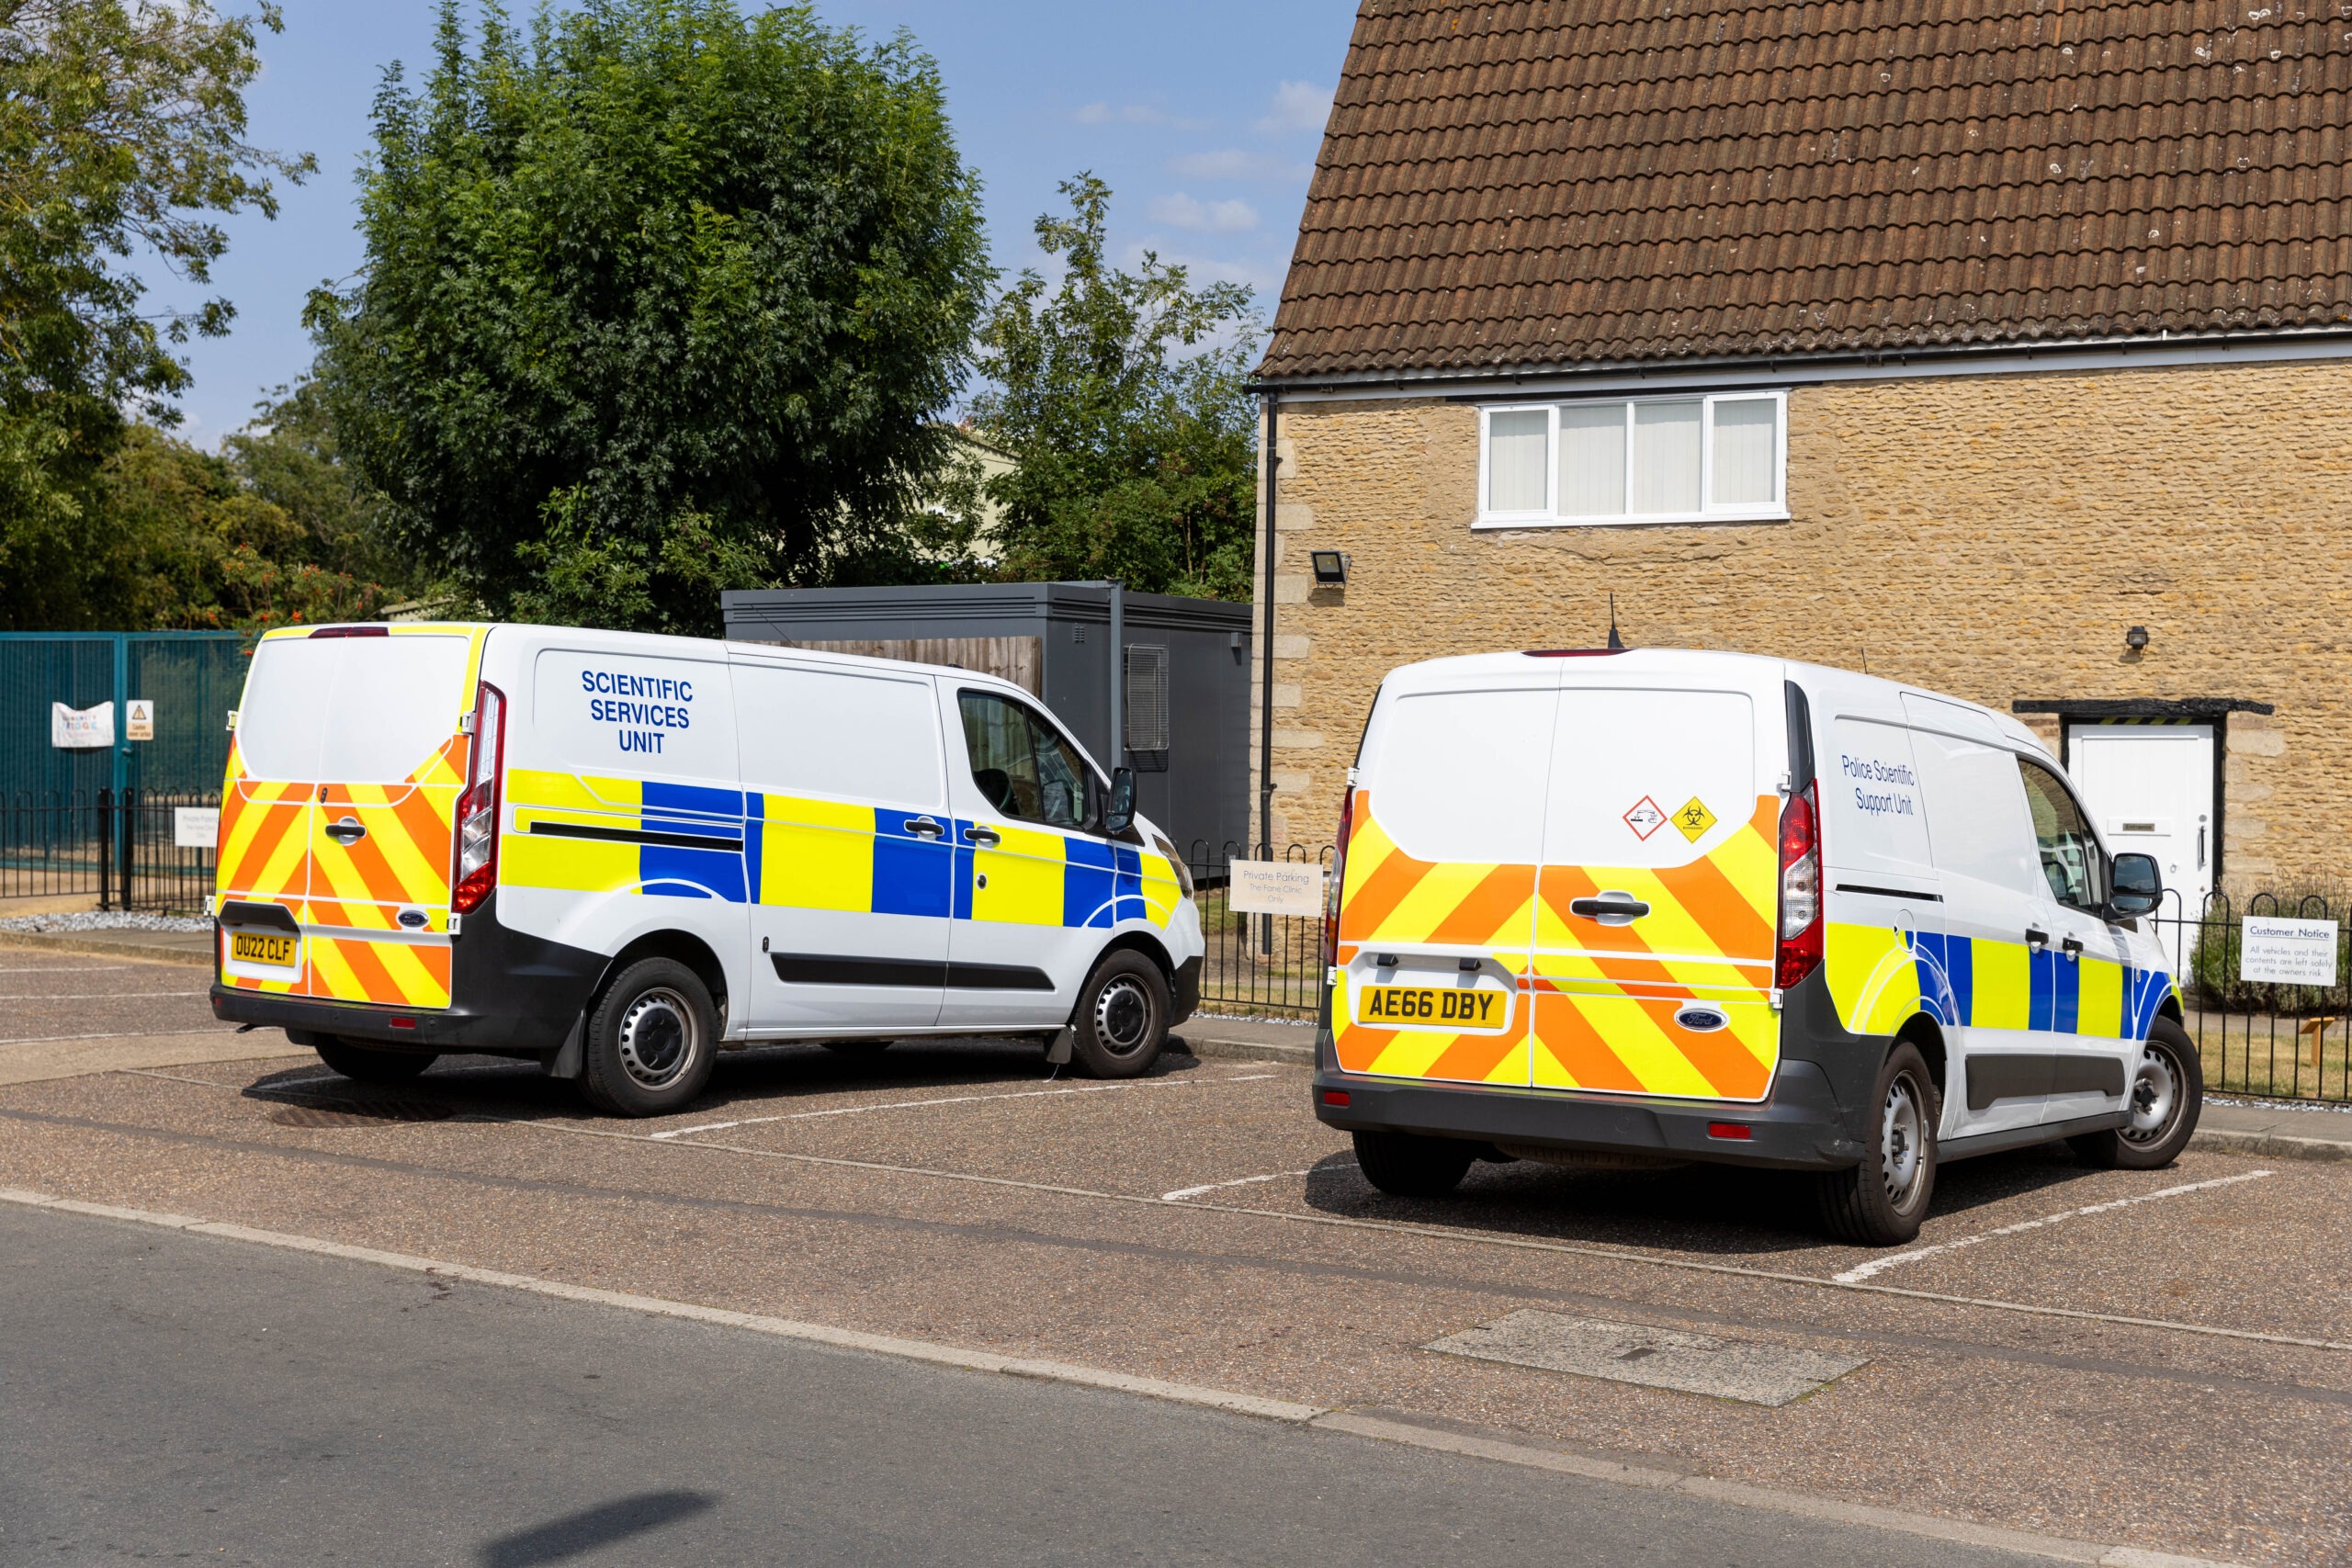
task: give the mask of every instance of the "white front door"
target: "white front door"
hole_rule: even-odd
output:
[[[2203,725],[2082,725],[2072,730],[2068,771],[2111,852],[2152,853],[2159,863],[2165,888],[2178,892],[2178,914],[2196,919],[2212,887],[2216,832],[2213,727]]]

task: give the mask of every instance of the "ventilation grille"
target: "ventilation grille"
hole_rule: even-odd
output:
[[[1170,662],[1167,646],[1131,644],[1125,649],[1125,745],[1131,752],[1165,754],[1170,748]]]

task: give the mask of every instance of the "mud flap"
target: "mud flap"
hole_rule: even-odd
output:
[[[1046,1062],[1054,1066],[1068,1065],[1072,1059],[1074,1047],[1075,1031],[1073,1027],[1064,1026],[1051,1039],[1047,1046]]]
[[[563,1043],[546,1059],[546,1071],[549,1077],[560,1079],[577,1079],[582,1076],[584,1052],[584,1011],[574,1022]]]

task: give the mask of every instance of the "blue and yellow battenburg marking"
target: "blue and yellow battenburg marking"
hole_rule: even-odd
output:
[[[1947,1025],[2083,1034],[2101,1038],[2144,1040],[2173,985],[2169,975],[2086,954],[2070,959],[2056,951],[2030,949],[2024,943],[1833,922],[1826,931],[1826,969],[1831,992],[1845,1027],[1855,1033],[1890,1035],[1917,1012]]]
[[[771,906],[1052,926],[1109,928],[1128,919],[1168,925],[1182,894],[1167,859],[1125,845],[990,822],[1000,842],[975,846],[964,834],[978,823],[831,800],[515,770],[508,781],[515,828],[502,841],[503,879],[514,886],[718,899]],[[658,841],[584,838],[560,831],[566,827],[630,831]],[[937,833],[916,830],[935,821]]]

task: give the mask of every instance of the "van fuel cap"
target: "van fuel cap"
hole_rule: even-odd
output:
[[[1677,1025],[1690,1032],[1710,1032],[1721,1031],[1728,1026],[1728,1019],[1724,1013],[1714,1008],[1703,1006],[1686,1006],[1674,1015]]]

